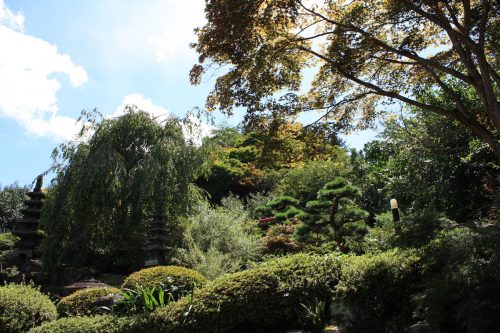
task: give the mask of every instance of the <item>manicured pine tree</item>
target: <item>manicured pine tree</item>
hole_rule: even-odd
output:
[[[307,201],[306,208],[307,213],[300,216],[303,222],[296,230],[296,238],[299,240],[304,240],[313,232],[325,232],[327,228],[333,229],[334,235],[334,239],[338,246],[339,250],[345,253],[348,250],[343,239],[346,233],[346,224],[359,221],[368,216],[367,212],[359,207],[354,200],[360,196],[361,192],[359,188],[353,185],[343,177],[337,177],[332,181],[327,183],[324,188],[318,191],[317,200]]]
[[[266,205],[258,207],[256,211],[257,214],[263,217],[274,217],[274,223],[283,223],[290,219],[297,218],[301,218],[305,213],[301,209],[297,208],[299,205],[299,201],[291,196],[281,196],[277,198],[268,202]]]

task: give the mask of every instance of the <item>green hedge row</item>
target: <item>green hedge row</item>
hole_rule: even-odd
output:
[[[322,256],[299,254],[268,262],[246,271],[226,275],[208,283],[204,288],[196,290],[193,299],[186,297],[165,307],[159,308],[148,316],[138,317],[120,317],[104,316],[73,318],[64,318],[29,331],[33,333],[65,332],[72,333],[103,332],[119,333],[139,332],[163,333],[232,332],[257,330],[262,331],[298,327],[300,323],[304,324],[304,318],[299,318],[300,309],[305,305],[314,304],[320,301],[332,307],[338,319],[349,324],[347,328],[352,332],[382,332],[386,330],[401,331],[402,327],[407,327],[409,316],[404,310],[418,278],[417,269],[419,258],[411,252],[392,251],[377,255],[367,256],[328,255]]]
[[[28,333],[110,333],[145,333],[149,331],[144,330],[145,325],[144,318],[140,317],[120,317],[108,315],[96,315],[98,316],[84,317],[65,317],[52,322],[47,323],[41,326],[31,329]]]

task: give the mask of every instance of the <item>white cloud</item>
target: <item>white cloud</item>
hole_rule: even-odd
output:
[[[23,17],[25,16],[20,13],[14,14],[10,9],[5,6],[4,0],[0,0],[0,25],[8,26],[9,27],[16,30],[21,31],[24,29],[24,24],[25,18]]]
[[[61,84],[57,77],[58,73],[65,75],[69,78],[70,85],[74,87],[81,86],[88,78],[86,71],[83,67],[75,65],[67,54],[60,54],[55,46],[41,39],[27,35],[19,31],[24,21],[22,14],[14,14],[5,6],[4,2],[0,0],[0,44],[2,48],[0,55],[0,115],[15,120],[31,134],[52,137],[58,140],[71,139],[78,129],[75,119],[58,115],[57,94],[61,88]]]
[[[143,111],[147,112],[160,123],[171,117],[170,111],[163,107],[156,104],[150,99],[146,98],[141,94],[137,93],[133,93],[124,97],[120,105],[116,109],[114,113],[107,118],[117,117],[123,114],[127,106],[134,106]],[[192,140],[195,144],[200,145],[203,138],[210,135],[214,127],[204,123],[198,118],[192,114],[188,114],[182,126],[184,136],[189,140]]]
[[[152,100],[146,98],[141,94],[137,93],[133,93],[128,95],[124,97],[120,105],[116,109],[114,114],[109,117],[117,117],[123,114],[125,110],[126,106],[135,106],[139,109],[147,112],[153,116],[159,122],[163,121],[170,116],[170,112],[166,109],[152,102]]]

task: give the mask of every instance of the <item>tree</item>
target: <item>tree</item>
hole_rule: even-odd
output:
[[[324,112],[317,122],[336,127],[348,128],[368,126],[381,112],[381,103],[399,102],[457,121],[486,143],[500,161],[500,144],[499,61],[500,2],[493,0],[343,0],[322,2],[302,0],[207,0],[205,10],[208,22],[197,30],[198,40],[193,46],[199,54],[199,62],[191,71],[191,83],[201,83],[202,74],[215,64],[226,70],[217,78],[214,89],[206,99],[207,110],[219,109],[231,115],[233,107],[246,107],[249,114],[270,110],[271,114],[294,115],[304,111],[319,110]],[[417,100],[413,95],[424,85],[429,85],[446,96],[451,102],[447,107]],[[476,108],[467,104],[457,92],[458,87],[471,87],[481,102]],[[311,71],[317,73],[308,93],[298,94]],[[362,120],[354,125],[356,119]],[[356,111],[362,111],[361,117]]]
[[[494,156],[485,144],[478,140],[468,131],[463,129],[457,122],[415,110],[411,117],[386,121],[386,127],[381,136],[383,140],[370,142],[364,148],[364,158],[365,170],[361,170],[359,179],[365,192],[365,196],[372,199],[374,212],[378,213],[388,205],[389,196],[398,198],[401,207],[416,211],[429,208],[445,213],[447,217],[461,223],[467,223],[479,217],[486,217],[490,214],[494,195],[498,189],[498,166]],[[377,192],[372,185],[382,190]],[[383,201],[375,200],[384,197]]]
[[[280,179],[277,188],[277,192],[282,195],[286,195],[291,196],[299,200],[300,205],[304,206],[308,201],[316,199],[318,191],[322,189],[327,183],[339,176],[347,176],[351,171],[351,167],[349,161],[349,157],[345,149],[339,148],[332,155],[330,160],[308,161],[301,167],[286,170]]]
[[[348,224],[360,221],[367,216],[367,212],[357,206],[354,200],[361,195],[360,189],[354,186],[343,177],[338,177],[328,183],[318,192],[317,199],[307,202],[306,209],[307,214],[302,215],[303,224],[297,228],[296,233],[298,240],[306,239],[309,234],[313,232],[325,232],[326,227],[334,231],[334,239],[340,251],[347,253],[348,249],[346,246],[344,237],[348,234]]]
[[[11,231],[14,225],[22,216],[21,210],[24,208],[24,203],[23,203],[26,198],[27,187],[22,187],[15,183],[10,185],[9,185],[2,188],[0,184],[0,232]]]
[[[42,221],[47,236],[42,245],[44,264],[51,270],[65,264],[75,267],[88,266],[102,270],[124,273],[132,271],[142,266],[144,261],[145,230],[151,216],[159,211],[165,215],[170,247],[178,246],[180,230],[175,222],[178,216],[189,211],[197,192],[192,183],[199,173],[203,162],[202,155],[198,148],[185,141],[180,125],[174,118],[160,124],[145,112],[132,108],[127,109],[123,116],[90,123],[94,133],[87,142],[62,145],[55,153],[56,162],[55,166],[56,174],[54,185],[45,204]]]
[[[233,128],[222,128],[214,131],[212,136],[204,139],[204,146],[209,150],[212,163],[209,176],[199,178],[197,183],[210,194],[212,202],[219,203],[222,198],[232,193],[244,198],[253,193],[261,192],[268,192],[273,189],[275,183],[273,177],[275,171],[292,169],[296,167],[302,167],[310,160],[316,160],[339,159],[339,165],[343,164],[340,160],[346,157],[343,148],[339,147],[340,143],[336,135],[330,136],[326,132],[305,130],[300,123],[281,118],[275,119],[267,119],[261,116],[257,123],[253,123],[252,126],[244,126],[243,131]]]

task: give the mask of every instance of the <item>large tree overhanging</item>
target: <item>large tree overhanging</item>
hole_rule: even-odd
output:
[[[489,145],[500,161],[500,113],[499,94],[500,82],[498,56],[500,49],[500,3],[494,0],[340,0],[334,1],[302,0],[206,0],[207,25],[197,30],[198,42],[192,45],[199,54],[199,62],[191,70],[191,83],[198,84],[204,72],[214,65],[227,67],[223,74],[217,78],[214,89],[208,97],[206,105],[208,110],[218,109],[230,114],[234,107],[245,106],[249,113],[271,109],[275,112],[295,113],[314,109],[322,111],[321,122],[351,128],[355,119],[363,120],[358,124],[366,124],[376,118],[380,109],[375,106],[382,101],[396,101],[457,120]],[[449,108],[423,102],[416,97],[419,91],[430,86],[454,101]],[[480,108],[473,107],[461,98],[456,87],[471,86],[480,101]],[[304,67],[317,71],[309,92],[302,95],[298,93],[304,82]],[[281,92],[280,104],[276,109],[276,99]]]

